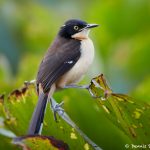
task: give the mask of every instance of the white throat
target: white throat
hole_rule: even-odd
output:
[[[90,31],[89,29],[85,29],[81,31],[81,34],[87,37],[87,39]]]
[[[72,38],[80,40],[87,39],[90,31],[89,29],[83,29],[82,31],[77,33],[73,35],[72,34]]]

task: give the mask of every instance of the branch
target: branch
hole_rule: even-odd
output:
[[[76,130],[89,144],[96,150],[103,150],[99,147],[97,147],[99,146],[95,144],[87,135],[82,132],[79,128],[70,118],[65,111],[59,110],[57,112],[60,117],[72,127],[75,129],[76,129]],[[52,102],[52,103],[54,106],[58,104],[57,103],[54,98],[51,98]]]

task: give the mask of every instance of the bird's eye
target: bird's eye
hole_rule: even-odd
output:
[[[74,26],[74,30],[78,30],[80,28],[78,26]]]

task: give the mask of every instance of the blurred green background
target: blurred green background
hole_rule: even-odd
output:
[[[104,73],[109,81],[112,88],[117,92],[123,92],[125,93],[130,91],[150,74],[150,70],[149,68],[150,62],[149,58],[150,54],[150,0],[119,0],[111,1],[113,0],[78,1],[80,0],[72,1],[69,0],[61,1],[46,0],[42,1],[38,0],[36,1],[32,0],[28,1],[8,0],[1,0],[0,3],[0,84],[0,92],[7,90],[11,89],[11,85],[16,87],[19,85],[25,80],[29,80],[35,78],[38,66],[45,52],[57,33],[60,27],[67,19],[76,18],[84,20],[90,23],[96,23],[100,24],[100,27],[93,30],[90,35],[94,43],[96,52],[96,57],[87,77],[91,77],[100,73]],[[5,86],[5,90],[3,90]]]
[[[39,64],[45,52],[57,33],[60,27],[66,20],[74,18],[84,20],[90,23],[95,23],[100,24],[100,27],[92,30],[90,36],[94,43],[95,47],[95,53],[96,53],[94,62],[87,75],[82,82],[82,84],[89,83],[91,78],[101,73],[104,73],[112,88],[115,92],[128,93],[134,93],[135,97],[141,98],[139,93],[142,91],[144,97],[143,91],[144,85],[141,90],[139,87],[141,83],[146,83],[147,93],[149,92],[150,82],[146,82],[150,77],[150,0],[100,0],[90,1],[82,0],[84,1],[75,0],[77,1],[63,0],[60,1],[56,0],[45,0],[41,1],[29,0],[24,1],[22,0],[1,0],[0,3],[0,93],[7,93],[16,88],[20,87],[25,80],[31,80],[35,78]],[[75,116],[81,120],[86,116],[85,111],[89,106],[84,107],[85,104],[81,104],[83,107],[73,111],[71,116]],[[133,91],[137,91],[139,95],[133,92]],[[74,100],[72,106],[76,105]],[[79,111],[80,115],[75,113],[75,112]],[[150,100],[149,95],[146,100]],[[81,126],[85,119],[82,123],[78,122]],[[90,113],[91,119],[93,114]],[[87,104],[90,104],[89,100]],[[76,106],[80,107],[79,104]]]

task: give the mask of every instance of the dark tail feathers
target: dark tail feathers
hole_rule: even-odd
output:
[[[37,105],[32,116],[32,118],[30,122],[29,131],[28,129],[28,134],[32,135],[37,134],[39,134],[43,121],[44,117],[45,109],[46,109],[47,99],[48,98],[47,94],[41,93],[40,93]]]

